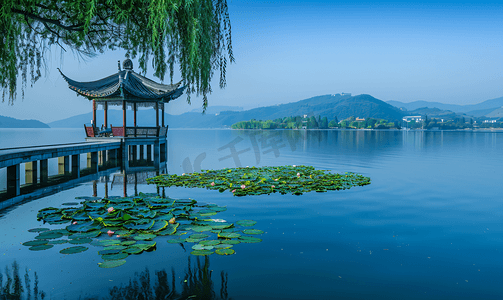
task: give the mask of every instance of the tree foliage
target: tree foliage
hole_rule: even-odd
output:
[[[51,46],[56,45],[65,51],[69,49],[83,56],[90,57],[109,49],[125,49],[128,57],[138,58],[140,71],[145,72],[150,61],[155,75],[162,80],[167,73],[173,81],[175,65],[179,65],[179,70],[188,94],[195,93],[203,96],[203,108],[207,107],[207,94],[211,93],[211,80],[216,70],[220,73],[219,87],[223,88],[226,84],[226,67],[228,61],[234,62],[231,39],[231,27],[226,0],[85,0],[81,1],[23,0],[0,0],[0,70],[0,81],[3,102],[8,94],[8,100],[11,105],[16,97],[17,79],[21,75],[23,97],[29,76],[31,84],[40,79],[44,64],[44,56]]]

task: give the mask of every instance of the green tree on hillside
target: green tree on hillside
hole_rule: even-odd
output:
[[[223,88],[226,84],[226,68],[228,61],[234,62],[231,40],[231,27],[226,0],[102,0],[80,1],[24,0],[20,1],[0,0],[0,80],[3,102],[7,94],[10,104],[16,99],[17,79],[21,74],[22,89],[23,95],[29,75],[31,84],[40,79],[46,53],[54,44],[64,51],[70,50],[82,56],[90,57],[109,49],[123,49],[127,51],[127,55],[138,59],[140,69],[145,73],[150,59],[154,70],[154,75],[162,80],[168,72],[172,81],[175,65],[179,65],[182,80],[187,89],[189,104],[191,92],[203,96],[203,108],[207,107],[207,94],[211,93],[211,80],[215,71],[220,73],[219,87]]]

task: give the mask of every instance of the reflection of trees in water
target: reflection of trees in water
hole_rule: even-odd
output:
[[[5,268],[5,275],[0,272],[0,299],[3,300],[15,300],[26,299],[31,300],[33,296],[33,300],[44,299],[46,294],[42,291],[39,291],[38,286],[38,277],[36,272],[34,272],[34,281],[33,292],[31,289],[31,280],[30,275],[28,269],[25,270],[24,281],[24,286],[21,278],[19,274],[19,266],[15,260],[12,264],[12,271],[7,265]]]
[[[195,266],[193,268],[190,255],[188,258],[188,269],[182,280],[180,293],[177,290],[177,279],[173,268],[170,275],[164,270],[155,272],[154,284],[152,285],[150,270],[146,269],[140,273],[135,273],[134,277],[130,279],[129,284],[125,286],[116,286],[110,289],[109,293],[110,297],[101,299],[120,300],[143,300],[174,299],[178,300],[187,299],[204,299],[215,300],[219,299],[226,300],[230,299],[227,292],[227,284],[228,278],[227,273],[221,271],[221,277],[220,298],[216,295],[212,278],[212,272],[209,268],[209,260],[208,256],[204,256],[204,264],[198,256]],[[100,299],[98,296],[94,298],[86,298],[86,300]]]

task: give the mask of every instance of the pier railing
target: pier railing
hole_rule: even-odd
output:
[[[84,125],[86,132],[86,137],[133,137],[138,138],[146,137],[144,138],[155,137],[166,137],[167,135],[168,127],[126,127],[126,135],[124,135],[124,128],[121,126],[110,126],[110,128],[103,130],[99,131],[96,127],[88,126],[90,127]]]

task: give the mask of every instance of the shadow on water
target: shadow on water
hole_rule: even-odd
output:
[[[7,266],[5,268],[5,274],[0,273],[0,299],[4,300],[11,300],[32,299],[36,300],[45,298],[45,292],[39,290],[39,283],[38,276],[36,272],[33,273],[34,280],[33,285],[33,290],[31,285],[32,281],[28,268],[25,269],[24,282],[23,286],[23,281],[20,275],[18,262],[14,261],[12,264],[12,269]]]
[[[170,273],[164,269],[154,272],[153,276],[148,268],[139,273],[137,272],[130,278],[128,285],[120,285],[109,288],[108,295],[94,296],[85,296],[81,295],[78,299],[87,300],[140,300],[171,299],[175,300],[190,299],[226,300],[231,299],[227,293],[228,274],[223,271],[219,275],[221,283],[217,294],[213,277],[213,273],[210,269],[210,260],[208,256],[203,257],[197,257],[195,263],[189,255],[187,265],[187,270],[182,278],[177,277],[173,268]],[[46,298],[46,293],[39,289],[39,279],[36,272],[31,273],[27,267],[25,271],[24,279],[21,277],[18,263],[14,261],[11,268],[7,266],[5,269],[4,274],[0,273],[0,299],[5,300],[37,300]],[[182,281],[177,283],[177,279]]]

